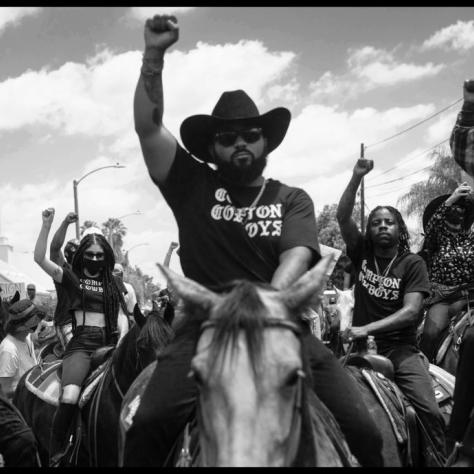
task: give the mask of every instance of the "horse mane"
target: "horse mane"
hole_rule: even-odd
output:
[[[140,361],[147,360],[152,361],[166,346],[170,342],[174,336],[174,332],[170,325],[156,312],[152,311],[146,318],[145,324],[141,327],[136,323],[133,324],[125,336],[114,355],[114,362],[121,366],[125,363],[131,364],[135,362],[135,367]]]
[[[258,293],[258,288],[275,289],[267,284],[250,282],[245,280],[234,280],[221,289],[231,288],[223,301],[212,316],[215,330],[210,343],[210,350],[211,370],[214,369],[218,360],[223,364],[223,358],[217,357],[230,346],[232,358],[235,353],[239,335],[243,329],[247,345],[249,357],[254,375],[258,376],[259,364],[263,342],[263,331],[268,313]]]

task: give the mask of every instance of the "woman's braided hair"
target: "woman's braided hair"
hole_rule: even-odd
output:
[[[74,274],[83,276],[83,263],[85,251],[93,244],[97,244],[103,249],[104,253],[105,264],[102,271],[102,279],[104,294],[104,309],[107,339],[110,340],[111,336],[117,332],[117,322],[120,305],[126,314],[125,304],[122,293],[120,291],[112,272],[115,264],[115,256],[112,248],[105,238],[100,234],[91,233],[83,237],[77,250],[74,254],[72,262],[72,267]],[[83,308],[84,306],[84,289],[82,294]]]
[[[410,252],[410,236],[407,227],[403,218],[399,211],[395,208],[391,206],[376,206],[370,213],[368,217],[367,222],[366,230],[364,239],[367,252],[371,255],[374,253],[373,244],[370,231],[371,225],[372,220],[375,213],[380,210],[385,209],[389,211],[393,215],[397,222],[399,230],[399,241],[397,250],[399,255],[402,255]]]

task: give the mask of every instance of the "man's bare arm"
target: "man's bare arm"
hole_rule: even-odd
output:
[[[50,245],[50,260],[60,266],[63,266],[65,260],[61,249],[64,244],[65,239],[68,227],[70,223],[76,222],[77,218],[76,214],[70,211],[62,222],[54,235]]]
[[[141,72],[137,85],[134,98],[134,112],[135,130],[139,137],[143,155],[149,172],[153,179],[160,183],[164,182],[173,163],[177,145],[176,139],[164,126],[162,121],[164,109],[162,74],[165,50],[178,40],[179,34],[176,18],[168,15],[157,15],[146,21],[145,26],[145,50]]]

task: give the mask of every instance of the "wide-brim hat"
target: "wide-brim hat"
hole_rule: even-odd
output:
[[[38,325],[44,314],[39,308],[28,299],[23,299],[11,305],[8,309],[8,315],[5,325],[12,325],[16,331],[29,330],[34,328]]]
[[[460,198],[455,204],[462,206],[466,209],[466,212],[463,225],[464,229],[469,229],[474,222],[474,198],[471,194]],[[433,215],[443,202],[444,203],[451,194],[446,194],[435,197],[432,201],[431,200],[425,208],[422,219],[423,228],[426,233],[426,228],[429,221]]]
[[[261,115],[253,100],[242,89],[234,91],[227,91],[222,94],[214,108],[211,115],[199,114],[188,117],[182,123],[180,129],[181,140],[186,149],[197,158],[204,161],[214,163],[213,159],[209,152],[209,145],[215,132],[222,129],[231,122],[239,122],[246,126],[261,127],[267,140],[269,153],[279,146],[286,134],[291,118],[291,114],[289,110],[283,107],[273,109]]]

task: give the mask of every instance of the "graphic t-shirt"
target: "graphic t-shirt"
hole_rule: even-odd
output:
[[[15,390],[18,383],[23,374],[37,363],[34,347],[30,333],[26,338],[25,342],[19,340],[10,334],[7,335],[0,344],[0,377],[13,377],[12,382],[12,389]]]
[[[104,293],[102,279],[92,278],[82,275],[80,277],[74,273],[70,267],[63,267],[63,276],[62,280],[59,284],[66,291],[67,297],[70,303],[70,309],[71,315],[76,310],[104,313]]]
[[[55,324],[61,326],[66,324],[71,323],[72,317],[70,312],[71,304],[69,300],[68,293],[64,286],[60,284],[53,280],[56,290],[57,298],[57,302],[54,314],[54,320]],[[65,262],[62,269],[67,268],[72,271],[69,263]]]
[[[362,326],[386,318],[402,308],[405,294],[412,292],[421,292],[425,296],[429,295],[430,289],[426,265],[421,257],[412,253],[407,253],[396,258],[385,276],[382,275],[392,259],[376,257],[381,274],[377,271],[373,255],[369,256],[364,248],[362,238],[354,248],[348,248],[347,252],[355,267],[357,273],[354,291],[355,302],[353,316],[353,326]],[[416,344],[416,336],[417,322],[397,330],[375,334],[376,344],[389,345],[399,342],[410,344]]]
[[[255,206],[248,207],[258,195],[260,187],[246,187],[230,186],[222,181],[218,174],[209,166],[196,160],[178,145],[175,159],[167,179],[163,185],[158,185],[165,199],[171,208],[177,221],[179,232],[181,266],[185,275],[206,286],[215,286],[236,279],[246,279],[251,281],[270,282],[274,272],[279,264],[279,257],[282,252],[296,246],[306,246],[313,251],[313,265],[319,258],[318,234],[312,199],[301,189],[287,186],[275,180],[267,180],[265,190]]]

